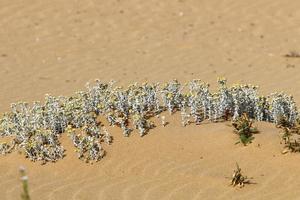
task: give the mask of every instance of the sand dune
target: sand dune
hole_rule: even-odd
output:
[[[231,128],[224,123],[210,124],[199,126],[191,125],[185,128],[180,127],[180,123],[176,123],[176,116],[172,116],[169,127],[159,127],[155,129],[144,138],[140,138],[137,134],[125,139],[117,128],[113,130],[115,141],[113,145],[106,148],[108,155],[101,161],[93,165],[87,165],[77,159],[67,138],[62,138],[63,145],[68,149],[66,158],[54,164],[49,164],[41,166],[24,159],[22,155],[14,154],[1,158],[2,182],[1,193],[5,199],[15,199],[20,189],[17,171],[19,165],[25,165],[29,172],[31,194],[34,199],[155,199],[236,199],[244,198],[249,199],[283,199],[283,197],[293,199],[299,195],[296,189],[299,185],[299,169],[297,165],[300,161],[300,157],[296,154],[282,155],[278,130],[268,123],[258,123],[261,134],[256,135],[254,143],[246,147],[234,144],[237,140],[237,136],[231,133]],[[248,176],[253,177],[253,184],[242,189],[230,187],[227,177],[231,175],[235,162],[239,163]]]
[[[4,1],[0,2],[0,112],[8,111],[11,102],[42,100],[46,92],[55,95],[68,95],[83,88],[85,83],[96,78],[107,81],[113,79],[124,85],[134,81],[157,81],[162,82],[175,78],[184,81],[198,78],[214,84],[219,76],[226,76],[231,84],[237,82],[258,84],[262,93],[267,94],[273,91],[283,91],[293,94],[300,107],[300,59],[283,57],[292,50],[299,51],[300,20],[299,1],[273,1],[269,0],[251,1],[216,0],[206,1],[187,0],[169,1],[97,1],[53,0],[49,1],[21,0]],[[21,187],[18,171],[19,165],[23,165],[28,169],[31,199],[207,199],[297,199],[299,195],[299,169],[300,155],[294,154],[282,155],[278,130],[271,124],[258,122],[259,133],[252,144],[246,147],[233,144],[238,140],[226,123],[191,125],[185,128],[181,127],[178,115],[166,116],[170,123],[166,128],[158,126],[141,139],[136,132],[128,138],[124,138],[118,128],[109,127],[115,139],[113,145],[105,147],[107,154],[104,159],[93,165],[88,165],[77,159],[71,143],[65,135],[60,139],[67,150],[67,156],[56,163],[41,166],[37,163],[32,163],[16,153],[0,157],[0,189],[1,199],[19,199]],[[242,189],[229,187],[226,177],[231,175],[236,161],[247,175],[253,177],[254,183]]]

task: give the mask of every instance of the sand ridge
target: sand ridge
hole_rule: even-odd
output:
[[[137,134],[125,139],[119,130],[111,130],[114,134],[115,142],[111,147],[107,147],[108,154],[102,161],[93,165],[87,165],[78,160],[68,144],[68,138],[62,138],[62,143],[67,149],[67,157],[55,164],[48,164],[42,167],[27,160],[20,155],[9,155],[1,159],[11,168],[16,167],[21,164],[25,165],[29,170],[30,183],[32,196],[39,199],[88,199],[92,198],[107,199],[185,199],[199,199],[203,198],[214,199],[237,199],[243,197],[249,199],[264,199],[269,197],[281,199],[283,194],[291,198],[296,197],[296,192],[288,193],[292,188],[298,186],[297,179],[298,175],[297,164],[300,158],[296,154],[286,155],[281,154],[280,138],[278,136],[278,131],[273,125],[266,123],[257,123],[258,127],[263,133],[256,135],[254,143],[246,147],[234,144],[237,140],[236,135],[232,134],[230,127],[223,123],[207,124],[201,126],[191,125],[185,128],[181,127],[176,118],[178,115],[171,118],[169,127],[158,127],[142,139]],[[249,185],[242,189],[229,187],[229,180],[225,178],[230,176],[236,161],[242,166],[247,175],[254,177],[253,181],[258,184]],[[10,170],[11,177],[4,183],[10,190],[4,192],[7,199],[14,198],[20,187],[17,183],[16,170]],[[286,187],[280,187],[283,183]]]
[[[156,81],[163,82],[176,78],[183,82],[197,77],[212,84],[214,88],[218,76],[226,76],[230,82],[252,83],[260,86],[260,91],[264,94],[282,90],[293,95],[299,106],[300,98],[300,59],[283,57],[290,51],[297,50],[299,41],[299,3],[295,1],[273,1],[269,0],[253,1],[214,0],[208,1],[187,0],[171,1],[101,1],[47,0],[43,1],[27,0],[0,1],[0,95],[0,112],[8,111],[11,102],[42,100],[45,93],[67,96],[83,88],[85,83],[96,78],[106,81],[113,79],[124,85],[134,81]],[[237,139],[231,128],[222,123],[180,127],[180,115],[166,116],[171,123],[165,128],[159,126],[141,139],[135,131],[129,138],[124,138],[118,128],[108,127],[115,139],[112,146],[105,146],[107,154],[104,159],[93,165],[88,165],[78,160],[69,139],[64,136],[60,139],[67,152],[67,156],[56,163],[43,166],[29,161],[16,153],[0,157],[0,186],[1,199],[19,199],[21,187],[18,171],[19,165],[24,165],[28,171],[31,199],[242,199],[297,199],[299,195],[299,154],[280,155],[282,148],[277,129],[270,123],[257,123],[261,134],[255,135],[254,143],[246,147],[234,144]],[[227,186],[229,182],[225,177],[230,176],[235,166],[237,161],[248,176],[252,176],[257,184],[249,185],[241,190]]]

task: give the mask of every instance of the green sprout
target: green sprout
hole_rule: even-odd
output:
[[[253,127],[253,120],[250,119],[246,113],[245,113],[235,121],[231,124],[235,128],[234,132],[239,135],[240,142],[239,140],[236,144],[241,143],[246,146],[249,142],[250,144],[254,138],[253,135],[254,134],[259,132],[256,127]]]

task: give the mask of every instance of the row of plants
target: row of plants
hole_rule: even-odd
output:
[[[111,144],[113,139],[108,131],[99,120],[99,116],[105,117],[111,126],[117,126],[122,129],[123,135],[128,137],[135,128],[141,137],[145,135],[156,125],[150,119],[156,116],[161,119],[161,123],[164,127],[167,123],[163,114],[166,110],[171,115],[179,110],[181,117],[181,121],[183,126],[193,123],[198,124],[205,120],[216,122],[227,120],[234,120],[234,126],[238,131],[243,143],[249,138],[244,127],[248,119],[260,121],[265,121],[280,124],[283,117],[290,127],[295,126],[298,116],[298,111],[293,97],[283,93],[273,93],[267,96],[261,96],[258,91],[258,87],[249,84],[228,86],[226,79],[219,79],[217,92],[211,92],[209,84],[197,79],[182,85],[177,79],[164,84],[152,83],[132,84],[127,87],[116,86],[115,82],[106,83],[96,80],[93,85],[87,84],[86,90],[77,92],[70,97],[45,95],[45,103],[35,102],[31,105],[21,102],[11,105],[11,111],[3,114],[0,120],[0,135],[14,137],[10,143],[0,143],[0,154],[6,154],[15,150],[22,151],[31,161],[54,162],[64,157],[65,151],[58,138],[66,132],[73,143],[79,158],[87,162],[98,161],[106,154],[102,143]],[[241,125],[238,121],[243,115],[245,119]],[[250,132],[256,131],[251,129]]]

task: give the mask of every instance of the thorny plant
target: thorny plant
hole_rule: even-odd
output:
[[[282,117],[278,126],[277,127],[282,129],[283,134],[282,135],[282,139],[284,143],[284,148],[282,152],[284,154],[290,152],[300,152],[300,137],[299,139],[300,131],[300,126],[299,119],[297,119],[297,122],[292,126],[288,123],[286,122],[286,118],[284,117]]]
[[[280,116],[278,119],[278,121],[276,127],[279,128],[292,128],[293,125],[289,123],[290,122],[286,119],[288,118],[284,116]]]
[[[70,97],[45,95],[45,103],[35,102],[31,105],[21,102],[11,105],[11,112],[4,113],[0,120],[0,136],[14,136],[13,142],[0,144],[0,154],[6,154],[16,150],[24,152],[25,156],[33,161],[54,162],[64,157],[64,150],[59,141],[61,134],[67,132],[77,151],[80,159],[90,162],[99,160],[106,154],[102,146],[104,142],[109,144],[113,141],[108,131],[99,121],[99,116],[105,117],[111,126],[117,126],[121,128],[124,136],[129,136],[135,128],[142,137],[156,125],[150,119],[155,116],[159,116],[163,126],[167,125],[165,116],[161,116],[162,112],[167,111],[172,114],[178,110],[181,114],[182,125],[186,126],[191,123],[199,124],[206,119],[215,122],[232,119],[236,121],[245,113],[253,120],[280,123],[280,117],[284,116],[289,124],[294,125],[298,116],[298,112],[293,97],[282,93],[275,93],[265,97],[258,94],[258,87],[250,85],[241,85],[227,86],[226,79],[218,79],[219,89],[214,93],[210,92],[209,84],[197,79],[183,85],[179,81],[174,80],[162,85],[155,83],[132,84],[125,88],[116,86],[114,82],[104,83],[98,80],[92,85],[86,84],[86,90],[77,92]]]
[[[284,148],[282,152],[282,154],[284,154],[289,152],[293,153],[296,152],[300,152],[300,140],[299,135],[297,135],[293,134],[289,128],[285,127],[284,126],[283,131],[282,139],[284,142]]]
[[[277,125],[275,126],[278,128],[280,128],[284,130],[285,133],[287,131],[292,134],[296,134],[300,135],[300,122],[298,118],[296,121],[296,123],[292,124],[290,124],[286,118],[287,117],[282,116],[279,120]]]
[[[282,152],[285,153],[286,150],[289,150],[288,151],[293,153],[296,152],[300,152],[300,145],[299,138],[297,141],[296,139],[292,141],[288,140],[288,141],[285,145],[285,149],[287,149]]]
[[[233,176],[232,174],[231,184],[234,188],[235,186],[244,187],[245,184],[249,184],[251,183],[249,179],[248,180],[247,176],[242,175],[241,170],[241,169],[238,164],[237,162],[236,165],[236,169],[234,171]]]
[[[0,143],[0,154],[4,155],[12,152],[12,151],[14,147],[14,142],[6,143],[8,142],[4,142]]]
[[[239,136],[240,141],[236,142],[239,143],[241,142],[243,145],[247,145],[247,144],[252,142],[253,138],[254,140],[253,134],[258,133],[258,131],[256,127],[253,127],[253,120],[248,117],[247,113],[244,113],[244,114],[233,122],[232,121],[232,126],[236,129],[234,130]]]

